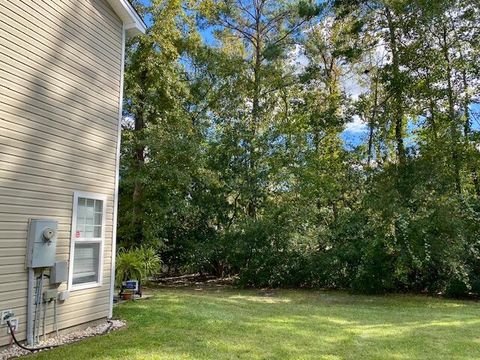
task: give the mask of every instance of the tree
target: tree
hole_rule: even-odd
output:
[[[243,176],[238,181],[237,194],[233,195],[235,201],[250,218],[258,217],[258,210],[265,198],[268,165],[266,159],[273,136],[279,120],[286,112],[282,97],[292,85],[293,80],[292,73],[286,62],[288,53],[294,45],[296,39],[308,21],[319,14],[321,7],[304,1],[296,2],[288,2],[263,0],[257,1],[207,0],[200,2],[199,8],[206,24],[216,29],[214,32],[223,54],[229,58],[234,67],[227,71],[229,78],[225,79],[232,87],[233,91],[228,103],[222,102],[215,111],[215,120],[219,126],[218,132],[225,131],[223,139],[239,148],[234,150],[238,155],[234,161],[239,168],[236,175]]]
[[[158,0],[146,9],[153,22],[148,34],[132,43],[127,55],[125,125],[122,153],[119,235],[126,247],[147,243],[155,244],[164,264],[173,272],[197,272],[219,275],[238,275],[240,284],[251,286],[321,286],[367,292],[410,291],[462,295],[480,292],[479,239],[480,235],[479,130],[474,110],[479,86],[479,15],[476,5],[463,0],[418,1],[414,0],[332,0],[319,4],[303,0],[207,0],[188,1]],[[344,141],[353,120],[365,128],[352,147]],[[348,90],[352,85],[361,93],[352,97]]]
[[[128,46],[125,77],[124,125],[120,190],[121,194],[120,209],[120,227],[119,236],[128,245],[140,245],[163,238],[159,219],[172,216],[176,210],[170,208],[183,200],[190,185],[197,151],[198,138],[191,122],[188,110],[191,99],[188,83],[184,78],[185,70],[179,59],[194,49],[199,39],[191,20],[184,10],[182,0],[155,1],[146,10],[153,21],[146,35],[134,39]]]

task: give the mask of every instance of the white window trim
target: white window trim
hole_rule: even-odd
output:
[[[73,206],[71,228],[70,254],[68,287],[69,291],[83,290],[103,286],[104,251],[105,241],[106,208],[107,196],[102,194],[76,191],[73,196]],[[74,254],[75,244],[76,242],[83,243],[100,243],[99,266],[99,282],[93,282],[77,285],[73,285],[73,276]],[[89,239],[81,238],[76,238],[76,232],[78,204],[78,198],[85,198],[103,201],[102,218],[102,237],[100,238]]]

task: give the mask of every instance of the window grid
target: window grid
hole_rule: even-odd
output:
[[[78,197],[76,227],[76,237],[86,239],[95,239],[102,238],[103,203],[103,200],[86,198],[84,197]]]
[[[97,194],[84,193],[74,192],[74,210],[72,218],[73,223],[72,233],[69,288],[73,290],[86,289],[102,285],[102,273],[104,238],[104,227],[106,204],[106,196]]]

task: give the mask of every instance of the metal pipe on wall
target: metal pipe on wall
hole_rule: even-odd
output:
[[[47,307],[48,305],[46,300],[42,298],[43,306],[43,318],[42,322],[43,328],[42,337],[44,342],[46,338],[46,319]]]
[[[35,322],[35,337],[34,341],[37,343],[40,342],[40,323],[41,317],[43,289],[44,269],[42,269],[39,282],[39,286],[37,294],[37,298],[35,310],[36,317]]]
[[[34,315],[33,334],[33,345],[36,343],[37,339],[37,335],[38,315],[38,298],[40,283],[40,278],[36,278],[35,288],[34,299],[35,297],[34,304],[35,308],[34,309]]]
[[[35,276],[34,269],[29,267],[28,271],[27,300],[27,343],[30,347],[34,345],[33,332],[33,317],[34,313],[33,306],[34,300],[33,291]]]
[[[57,296],[54,301],[54,329],[56,333],[57,338],[59,334],[58,328],[57,317]]]

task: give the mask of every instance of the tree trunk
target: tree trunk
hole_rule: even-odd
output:
[[[445,25],[443,28],[443,42],[442,51],[447,67],[447,86],[448,108],[448,112],[450,123],[450,134],[452,143],[451,146],[451,154],[454,171],[454,179],[456,192],[460,194],[462,190],[461,186],[460,171],[460,159],[458,151],[459,141],[459,134],[455,112],[455,102],[453,92],[454,92],[452,82],[452,70],[450,58],[448,51],[449,50],[447,40],[447,29]]]
[[[372,113],[369,123],[368,149],[368,152],[367,165],[370,166],[372,158],[373,148],[373,142],[374,130],[375,128],[378,103],[378,77],[379,76],[375,75],[374,92],[374,102],[373,106]]]
[[[143,183],[141,179],[141,175],[145,164],[145,156],[144,131],[146,126],[145,117],[145,110],[143,107],[145,103],[144,99],[139,99],[138,105],[135,110],[134,116],[135,120],[134,137],[135,135],[135,144],[133,158],[134,161],[133,166],[135,173],[135,178],[132,199],[132,219],[131,223],[133,231],[133,239],[136,245],[140,245],[144,242],[143,229],[143,223],[144,211],[142,203],[143,199]],[[142,78],[146,78],[146,74],[143,74]]]
[[[389,33],[389,41],[392,54],[393,84],[393,100],[394,104],[393,108],[394,112],[393,117],[395,128],[395,137],[397,152],[397,159],[401,168],[403,168],[406,162],[406,155],[403,136],[403,121],[404,117],[403,100],[403,86],[400,71],[400,61],[398,49],[398,45],[395,31],[396,29],[392,14],[389,7],[385,7],[385,11]]]
[[[258,202],[256,176],[257,176],[256,165],[257,160],[256,157],[256,152],[254,143],[257,127],[260,121],[260,100],[261,78],[261,51],[262,47],[261,34],[261,10],[259,4],[255,10],[255,30],[256,32],[254,48],[255,46],[253,70],[254,75],[252,107],[252,117],[250,127],[250,136],[249,143],[250,157],[249,162],[250,172],[248,176],[251,189],[250,199],[247,208],[247,213],[251,218],[256,218]]]
[[[465,120],[464,121],[464,137],[465,145],[467,149],[470,147],[470,141],[471,123],[469,107],[471,99],[468,95],[468,85],[467,76],[465,68],[462,71],[462,75],[463,87],[465,95],[464,104],[463,104]],[[477,198],[480,200],[480,182],[478,176],[477,167],[476,169],[475,163],[471,163],[470,169],[472,180]],[[461,58],[463,65],[464,63],[463,56],[461,53]]]
[[[432,134],[433,132],[433,137],[435,141],[436,141],[438,137],[437,130],[437,126],[435,116],[435,101],[433,97],[433,90],[431,86],[430,75],[429,71],[427,69],[426,80],[426,84],[429,96],[429,106],[430,116],[428,120],[430,124]]]

